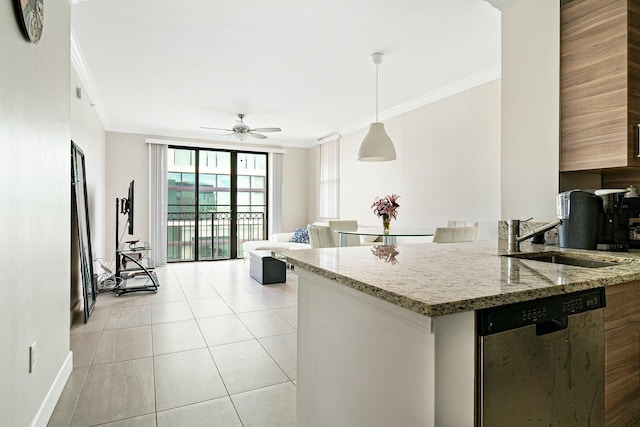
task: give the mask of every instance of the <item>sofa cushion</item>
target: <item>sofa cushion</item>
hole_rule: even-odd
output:
[[[303,228],[296,228],[296,229],[292,238],[291,237],[291,242],[298,243],[309,243],[309,237],[307,228]]]

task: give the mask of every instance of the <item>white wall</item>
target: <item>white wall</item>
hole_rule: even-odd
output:
[[[356,159],[359,146],[368,128],[342,137],[340,155],[340,218],[355,219],[362,225],[381,225],[381,220],[372,213],[370,207],[375,197],[393,193],[398,194],[400,207],[397,221],[392,221],[392,226],[427,227],[444,226],[447,220],[480,221],[478,239],[496,239],[500,210],[500,80],[495,80],[387,120],[384,125],[396,148],[397,160],[392,162],[361,162]]]
[[[502,204],[501,213],[502,219],[514,218],[525,219],[531,217],[538,221],[548,221],[556,219],[555,202],[558,191],[559,163],[559,16],[560,1],[556,0],[520,0],[502,11]]]
[[[85,156],[87,193],[91,230],[92,246],[94,258],[107,258],[111,256],[111,248],[105,248],[105,230],[106,220],[105,216],[106,156],[106,132],[94,109],[88,96],[73,66],[71,72],[70,96],[71,102],[71,138],[82,150]],[[78,99],[76,95],[76,87],[80,87],[82,91],[82,99]]]
[[[71,101],[71,137],[84,153],[90,231],[93,258],[110,259],[112,254],[105,250],[105,165],[106,133],[86,94],[73,65],[71,71],[70,97]],[[72,223],[71,248],[71,284],[70,305],[72,323],[75,319],[84,317],[83,285],[76,223]],[[95,275],[103,272],[95,262],[93,266]],[[76,87],[80,87],[82,91],[82,100],[77,97]],[[72,221],[77,221],[76,214],[72,211]]]
[[[127,217],[118,213],[119,227],[119,236],[121,241],[130,240],[134,237],[145,241],[149,241],[149,184],[148,147],[145,135],[123,133],[107,132],[106,137],[107,142],[106,147],[106,244],[107,250],[114,254],[115,244],[116,198],[126,198],[130,181],[134,180],[134,236],[130,236],[125,226]]]
[[[108,251],[115,249],[115,199],[125,197],[130,180],[135,180],[135,198],[134,233],[136,238],[148,241],[149,219],[149,202],[148,179],[149,174],[147,138],[164,139],[156,136],[111,132],[107,132],[107,156],[106,199],[106,239]],[[286,147],[283,159],[283,208],[282,229],[287,232],[307,224],[307,149]],[[207,141],[185,139],[185,143],[196,143],[206,147]],[[120,215],[120,233],[124,228],[125,217]],[[250,151],[258,146],[244,143],[246,150]],[[230,149],[238,149],[237,144],[228,144]],[[169,144],[180,145],[175,139],[171,139]],[[216,147],[226,144],[216,141]],[[123,238],[127,239],[128,233]]]
[[[70,7],[67,1],[56,0],[46,2],[46,16],[42,38],[37,46],[24,40],[14,14],[14,1],[7,1],[0,4],[0,127],[0,143],[2,147],[0,158],[0,179],[2,183],[0,210],[0,222],[3,226],[0,254],[2,276],[0,284],[0,426],[14,426],[45,425],[70,372],[71,364],[69,339],[70,323],[69,301],[70,289],[70,209],[71,205],[70,164],[70,108],[69,103],[70,57]],[[28,372],[28,347],[37,341],[37,365],[33,373]]]

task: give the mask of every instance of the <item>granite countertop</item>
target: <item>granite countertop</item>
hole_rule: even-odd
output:
[[[598,268],[588,268],[501,256],[506,254],[505,242],[496,240],[465,243],[435,244],[431,243],[372,247],[367,246],[308,250],[273,250],[297,268],[306,270],[420,314],[432,317],[496,306],[593,288],[640,280],[640,251],[618,252],[586,251],[560,248],[556,246],[521,244],[521,254],[544,252],[562,253],[578,258],[616,262],[614,266]]]

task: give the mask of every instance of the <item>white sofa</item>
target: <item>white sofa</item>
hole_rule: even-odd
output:
[[[270,240],[248,241],[243,242],[243,256],[247,259],[251,251],[262,250],[285,249],[311,249],[311,244],[291,242],[294,232],[285,232],[283,233],[274,233]]]

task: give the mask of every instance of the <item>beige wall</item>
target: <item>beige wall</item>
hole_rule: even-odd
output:
[[[308,224],[307,212],[309,200],[309,194],[308,181],[309,177],[308,150],[303,148],[293,148],[287,147],[284,155],[283,162],[282,223],[282,230],[286,232],[295,230],[295,228],[304,227]]]
[[[0,9],[0,139],[2,150],[0,157],[0,179],[3,183],[0,207],[0,222],[3,226],[0,256],[2,268],[0,310],[0,426],[45,425],[71,370],[69,347],[70,314],[69,310],[71,189],[70,180],[70,107],[69,103],[70,57],[70,6],[66,0],[47,1],[43,36],[38,44],[27,43],[22,35],[14,14],[14,1],[1,2]],[[29,346],[37,341],[37,364],[33,373],[29,373]]]
[[[559,166],[559,0],[520,0],[502,12],[502,202],[501,219],[515,218],[524,219],[531,217],[538,221],[548,221],[556,219],[555,202],[558,191]]]
[[[319,191],[320,163],[320,149],[318,144],[317,146],[312,147],[307,150],[308,178],[307,187],[308,187],[307,192],[308,195],[307,200],[308,203],[307,208],[307,222],[310,223],[320,220]]]
[[[149,202],[148,179],[149,174],[147,138],[164,139],[156,136],[111,132],[107,132],[106,163],[107,167],[106,186],[106,237],[107,251],[115,247],[115,199],[125,197],[130,180],[135,180],[135,211],[134,236],[143,240],[149,240]],[[286,147],[283,159],[283,205],[282,230],[289,231],[307,224],[307,149]],[[185,143],[206,147],[211,142],[185,139]],[[245,143],[243,146],[249,151],[265,146],[253,146]],[[124,228],[125,217],[120,215],[120,233]],[[237,144],[226,144],[231,149],[238,149]],[[226,143],[215,142],[216,147],[225,146]],[[180,144],[173,138],[169,144],[178,145]],[[128,234],[124,234],[124,239],[127,240]]]
[[[500,79],[490,82],[387,120],[385,126],[396,147],[397,160],[392,162],[357,162],[357,153],[367,128],[342,137],[340,155],[340,218],[355,219],[362,225],[381,225],[379,220],[369,208],[376,197],[392,193],[398,194],[400,207],[398,218],[392,225],[410,227],[434,227],[444,225],[448,219],[480,221],[479,239],[495,239],[500,211]]]

